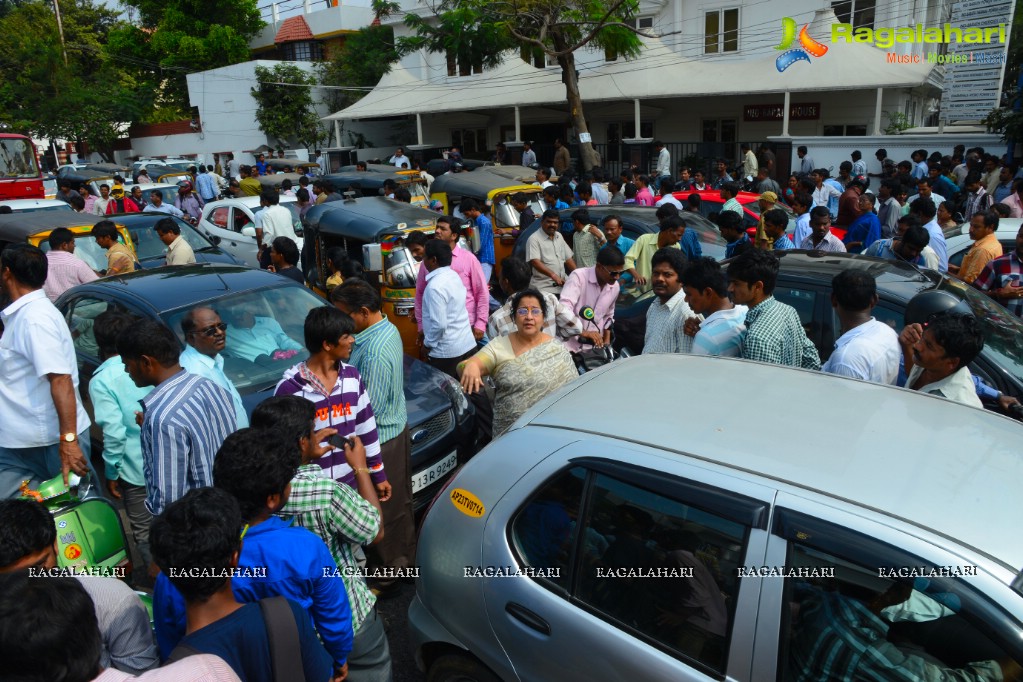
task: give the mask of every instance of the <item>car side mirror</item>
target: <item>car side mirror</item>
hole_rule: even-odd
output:
[[[256,237],[256,232],[255,227],[251,226],[247,226],[241,229],[241,235],[254,238]]]
[[[207,232],[206,235],[209,240],[215,245],[219,245],[221,242],[221,237],[212,234]]]

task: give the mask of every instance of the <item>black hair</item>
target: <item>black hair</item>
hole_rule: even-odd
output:
[[[985,227],[991,228],[993,230],[997,230],[1000,221],[1000,217],[998,213],[991,209],[978,214],[974,214],[974,218],[977,215],[981,215],[983,219]]]
[[[719,297],[726,298],[728,294],[728,279],[726,274],[721,268],[720,264],[711,257],[702,257],[691,262],[683,272],[682,281],[684,285],[701,292],[709,288]]]
[[[157,189],[153,189],[150,193],[150,198],[154,197],[158,198],[163,199],[163,193],[161,190]]]
[[[557,209],[549,208],[544,211],[541,216],[541,220],[545,220],[552,217],[558,219],[560,224],[560,214]]]
[[[340,270],[343,280],[347,281],[351,279],[362,279],[364,275],[364,270],[363,266],[360,262],[350,258],[341,265]]]
[[[119,237],[119,235],[114,222],[109,220],[101,220],[95,224],[90,233],[93,238],[109,237],[117,241]]]
[[[580,208],[571,213],[571,220],[580,222],[586,225],[590,223],[590,215],[588,210],[584,208]]]
[[[764,212],[762,216],[766,225],[768,223],[774,226],[787,226],[788,222],[788,215],[783,210],[775,208]]]
[[[80,196],[71,196],[68,201],[73,210],[82,211],[85,207],[85,200]],[[62,229],[67,229],[65,228],[59,228]]]
[[[862,153],[858,150],[854,150],[850,155],[853,160],[856,161],[860,160],[862,157]]]
[[[118,353],[123,359],[137,360],[144,356],[151,357],[164,367],[170,367],[177,364],[181,350],[181,346],[173,331],[161,322],[153,319],[143,319],[124,330],[117,338],[116,345]]]
[[[687,206],[694,211],[698,211],[702,203],[702,198],[698,193],[692,192],[686,199]]]
[[[920,178],[916,180],[916,185],[918,186],[925,183],[928,187],[933,187],[934,182],[928,177],[926,176]]]
[[[407,203],[411,203],[412,196],[410,192],[407,188],[403,187],[397,187],[393,193],[393,199],[400,202]]]
[[[551,174],[549,169],[548,169],[544,167],[537,168],[537,172],[542,174],[545,179],[549,179]]]
[[[237,499],[226,490],[210,487],[189,490],[184,496],[168,505],[161,515],[153,520],[150,532],[150,545],[153,559],[186,601],[192,603],[203,603],[220,590],[228,579],[227,574],[233,555],[240,550],[243,520]],[[259,441],[269,440],[262,431]],[[214,465],[215,471],[220,460],[219,455]]]
[[[852,162],[848,161],[844,161],[840,163],[840,170],[847,171],[851,171],[852,167]]]
[[[624,196],[627,198],[634,198],[638,192],[638,188],[633,182],[629,182],[624,185]]]
[[[964,186],[968,186],[972,184],[981,182],[981,173],[976,170],[970,170],[967,174],[964,181]]]
[[[651,258],[651,269],[656,268],[657,265],[664,263],[668,264],[676,273],[681,280],[687,264],[685,256],[681,250],[673,247],[664,247],[656,251]]]
[[[752,249],[743,253],[730,262],[727,272],[729,280],[741,281],[751,286],[758,281],[762,283],[764,294],[770,296],[775,288],[780,263],[778,258],[773,252],[756,249]]]
[[[734,182],[727,182],[722,184],[721,188],[728,192],[734,197],[739,193],[739,184]]]
[[[48,243],[51,250],[55,250],[64,245],[73,242],[75,238],[75,234],[69,229],[64,227],[60,227],[53,230],[48,237]]]
[[[315,426],[316,407],[313,403],[297,395],[283,395],[271,397],[263,401],[253,410],[249,424],[253,429],[268,430],[278,434],[288,442],[297,444],[301,439],[310,438]]]
[[[335,269],[340,270],[343,263],[349,259],[347,251],[342,247],[332,247],[326,250],[326,258]]]
[[[980,323],[972,314],[943,311],[934,315],[928,320],[927,328],[933,335],[936,343],[944,349],[946,356],[959,359],[959,367],[964,367],[968,365],[980,354],[984,346],[984,339]]]
[[[798,203],[799,205],[804,207],[809,211],[813,203],[812,195],[808,193],[800,191],[801,192],[796,192],[793,198],[793,203]]]
[[[527,288],[531,278],[531,269],[528,263],[519,257],[511,256],[504,258],[501,262],[500,276],[507,280],[512,290],[517,292]]]
[[[464,214],[470,211],[477,211],[481,210],[479,204],[475,199],[471,198],[463,198],[459,205],[459,210]]]
[[[293,266],[297,264],[299,260],[299,250],[297,245],[291,238],[284,236],[279,236],[274,239],[271,244],[271,248],[283,257],[286,264]]]
[[[671,217],[678,216],[678,209],[673,203],[666,203],[656,208],[655,215],[659,222]]]
[[[592,196],[592,184],[584,182],[581,182],[577,184],[575,189],[576,193],[580,195],[580,197],[585,194]]]
[[[620,216],[616,214],[609,214],[604,216],[601,220],[601,225],[605,227],[610,220],[615,220],[620,227],[622,227],[622,221]]]
[[[278,205],[280,200],[279,193],[274,189],[264,189],[260,195],[261,200],[265,202],[270,205]]]
[[[268,496],[283,494],[301,463],[300,453],[293,442],[289,442],[279,434],[249,427],[241,429],[228,436],[218,451],[214,463],[213,474],[215,487],[230,493],[237,500],[243,520],[250,521],[256,518],[265,510]]]
[[[830,214],[827,206],[817,206],[810,210],[810,222],[812,222],[816,219],[822,218],[826,218],[830,219]]]
[[[921,250],[929,244],[930,240],[930,233],[915,220],[915,224],[909,221],[906,221],[908,225],[900,240],[911,246],[913,246]]]
[[[0,569],[11,566],[16,562],[28,555],[37,553],[53,546],[56,539],[56,526],[52,516],[45,506],[33,500],[9,499],[0,501]]]
[[[742,216],[733,211],[729,210],[730,211],[722,211],[717,214],[716,223],[720,230],[730,229],[742,232]]]
[[[331,302],[340,302],[356,312],[364,307],[373,313],[381,311],[382,298],[377,288],[362,280],[353,280],[349,282],[344,282],[339,286],[334,288],[330,296]]]
[[[299,201],[308,202],[310,199],[309,190],[303,187],[296,191],[296,199]]]
[[[450,245],[438,239],[434,239],[427,242],[424,248],[425,254],[423,259],[436,258],[439,267],[446,267],[451,265],[452,259],[452,251]]]
[[[208,305],[199,305],[188,310],[182,317],[180,324],[182,330],[186,337],[191,333],[197,330],[194,319],[196,312],[200,310],[209,310],[217,314],[217,311]]]
[[[797,147],[797,152],[801,152],[805,153],[807,152],[807,148],[805,145],[801,145]]]
[[[624,254],[615,246],[606,246],[598,251],[596,259],[597,263],[606,266],[612,266],[619,267],[624,265]]]
[[[524,203],[528,204],[529,202],[528,198],[526,194],[522,192],[517,192],[510,197],[510,201],[514,204],[519,203]]]
[[[168,217],[159,220],[155,223],[154,228],[160,234],[164,234],[170,232],[176,234],[180,234],[180,227],[173,218]]]
[[[936,216],[936,207],[933,200],[930,198],[919,197],[910,204],[910,212],[913,213],[918,214],[928,221]]]
[[[527,297],[532,297],[537,299],[544,318],[548,316],[548,307],[544,296],[536,288],[530,287],[516,293],[512,299],[511,310],[514,316],[516,310],[518,309],[522,300]]]
[[[880,186],[888,189],[892,196],[896,195],[900,189],[900,184],[898,180],[893,179],[889,178],[882,181]]]
[[[39,680],[67,682],[88,682],[101,674],[100,660],[103,649],[94,603],[80,581],[71,577],[51,577],[42,579],[28,575],[28,571],[20,571],[0,577],[0,656],[4,669],[3,679],[12,682],[31,682]]]
[[[105,359],[117,355],[117,340],[121,333],[139,321],[135,316],[116,309],[108,309],[95,318],[93,328],[94,336],[101,358]]]
[[[682,217],[676,213],[676,214],[667,216],[659,221],[660,232],[663,232],[669,230],[674,230],[686,227],[686,223]]]
[[[405,238],[405,246],[410,247],[414,245],[423,246],[429,241],[429,237],[423,231],[411,231]]]
[[[312,355],[322,350],[323,343],[336,344],[341,336],[354,333],[355,329],[354,321],[347,314],[332,306],[320,306],[309,311],[304,322],[304,339],[306,348]]]
[[[835,275],[832,280],[832,291],[839,306],[848,311],[865,311],[872,307],[876,293],[876,282],[874,277],[864,270],[858,269],[846,269]]]
[[[1000,202],[991,205],[990,210],[1001,218],[1010,218],[1012,209],[1005,203]]]

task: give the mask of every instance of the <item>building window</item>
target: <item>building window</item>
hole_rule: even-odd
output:
[[[631,22],[634,27],[639,30],[643,30],[652,29],[654,21],[654,17],[650,16],[644,17],[637,17]]]
[[[480,128],[478,129],[454,129],[451,134],[452,146],[459,148],[463,156],[471,156],[483,153],[487,151],[487,128]]]
[[[867,125],[825,125],[823,128],[823,136],[866,136],[867,132]]]
[[[840,23],[852,24],[854,28],[868,28],[873,29],[875,21],[876,0],[843,0],[832,3],[832,7]]]
[[[304,41],[302,42],[286,43],[281,45],[281,49],[283,60],[288,61],[322,61],[322,47],[319,42],[311,41]]]
[[[447,72],[449,77],[460,76],[468,76],[483,73],[483,68],[482,61],[471,61],[468,59],[459,59],[453,51],[447,51]]]
[[[711,11],[705,14],[705,54],[716,54],[738,51],[739,37],[739,10],[736,8]]]

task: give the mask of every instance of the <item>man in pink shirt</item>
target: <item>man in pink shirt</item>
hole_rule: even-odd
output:
[[[479,260],[470,252],[457,246],[461,233],[461,225],[458,220],[449,216],[438,217],[434,238],[447,242],[452,248],[452,261],[451,268],[459,275],[466,290],[466,307],[475,338],[478,342],[484,335],[489,317],[489,307],[490,293]],[[422,306],[423,296],[426,286],[426,268],[420,268],[416,281],[415,314],[421,338],[423,334],[422,319]]]
[[[578,351],[584,348],[610,345],[615,305],[620,290],[619,279],[624,269],[624,256],[616,247],[601,249],[598,253],[596,266],[588,268],[578,268],[569,273],[561,293],[560,302],[578,316],[582,322],[583,331],[578,336],[567,339],[564,345],[571,351]]]
[[[642,206],[654,206],[655,199],[649,187],[649,177],[645,175],[637,175],[634,180],[638,190],[636,197],[636,204]]]
[[[51,301],[55,301],[63,292],[77,285],[97,280],[99,276],[83,261],[74,255],[75,245],[75,235],[69,228],[57,228],[51,232],[48,241],[50,248],[46,255],[47,259],[47,275],[43,288],[47,296]]]

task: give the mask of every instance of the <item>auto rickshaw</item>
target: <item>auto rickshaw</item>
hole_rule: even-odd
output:
[[[320,175],[320,166],[314,162],[291,158],[274,158],[266,160],[267,169],[272,169],[275,173],[279,172],[296,173],[302,175]],[[290,172],[285,170],[290,168]]]
[[[44,251],[49,251],[48,238],[53,230],[60,228],[69,228],[75,235],[75,255],[87,263],[93,270],[100,271],[105,270],[107,266],[106,251],[96,243],[90,234],[93,226],[105,217],[71,211],[37,211],[29,213],[0,214],[0,250],[9,244],[26,242],[39,247]],[[125,225],[115,222],[121,240],[135,255],[136,247]]]
[[[259,176],[258,180],[263,189],[273,189],[279,193],[281,190],[281,186],[285,180],[290,180],[294,191],[300,188],[299,181],[303,176],[298,173],[291,172],[289,173],[278,173],[270,175]]]
[[[153,164],[147,164],[146,171],[152,183],[160,183],[177,184],[183,181],[192,181],[191,176],[184,170],[167,165]],[[137,184],[138,172],[133,174],[133,181]]]
[[[340,193],[348,189],[356,191],[358,195],[367,197],[383,195],[384,181],[389,179],[395,182],[397,186],[407,188],[411,196],[411,204],[427,209],[429,205],[429,199],[425,186],[418,171],[398,171],[390,166],[390,172],[372,171],[357,171],[354,166],[350,166],[351,170],[331,174],[324,176],[324,180],[329,180]]]
[[[106,173],[112,176],[117,174],[125,178],[130,171],[130,168],[119,164],[111,163],[90,163],[85,166],[85,170],[89,170]]]
[[[431,188],[431,200],[441,201],[446,214],[452,214],[463,198],[474,198],[492,222],[494,230],[495,268],[496,273],[503,258],[512,255],[519,226],[519,214],[510,204],[510,197],[520,192],[528,195],[530,207],[538,217],[542,214],[544,207],[541,202],[542,188],[533,184],[521,183],[502,175],[493,173],[497,166],[483,168],[467,173],[447,173],[436,178]],[[478,235],[474,235],[473,249],[479,250]]]
[[[73,171],[67,171],[63,174],[58,176],[58,185],[64,182],[70,183],[73,190],[77,191],[83,186],[87,186],[92,194],[97,197],[101,196],[100,190],[100,186],[105,184],[112,188],[114,184],[114,174],[106,171],[96,170],[87,168]]]
[[[362,264],[366,280],[380,289],[383,300],[382,310],[399,329],[405,353],[419,357],[417,342],[418,329],[413,317],[417,266],[401,243],[408,232],[419,231],[431,233],[435,230],[437,214],[428,210],[377,196],[327,202],[311,207],[304,218],[305,239],[302,257],[307,278],[314,291],[326,296],[326,280],[330,273],[327,269],[327,251],[333,247],[343,247],[351,259]]]

